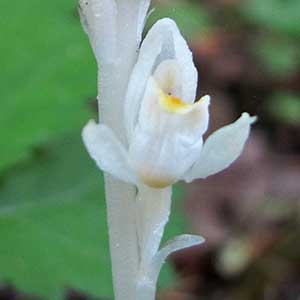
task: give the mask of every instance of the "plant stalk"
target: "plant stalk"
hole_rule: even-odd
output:
[[[138,267],[138,246],[135,219],[135,212],[136,190],[135,186],[120,181],[105,173],[105,187],[110,245],[114,292],[115,296],[115,300],[136,300],[136,279]],[[99,95],[98,99],[99,107],[99,121],[112,129],[121,141],[125,144],[125,132],[122,119],[123,113],[123,103],[126,92],[131,66],[122,64],[116,62],[112,64],[102,65],[99,71]]]

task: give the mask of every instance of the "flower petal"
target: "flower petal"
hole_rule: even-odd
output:
[[[115,0],[79,0],[79,11],[81,19],[82,25],[84,29],[88,35],[95,55],[98,63],[103,60],[112,62],[116,58],[117,50],[117,8]]]
[[[138,119],[138,115],[141,103],[149,77],[154,73],[156,68],[163,62],[167,60],[175,60],[181,71],[182,89],[182,99],[188,103],[193,103],[195,99],[198,78],[198,74],[193,62],[192,54],[187,44],[181,34],[175,22],[171,19],[165,18],[155,23],[146,36],[142,44],[138,60],[133,70],[129,84],[125,102],[125,122],[129,139],[133,136],[133,131]]]
[[[159,64],[154,73],[153,76],[159,85],[160,89],[165,93],[181,99],[182,97],[182,76],[181,69],[179,65],[175,59],[169,59],[171,60],[166,60]]]
[[[148,33],[147,37],[144,41],[141,47],[139,56],[138,60],[133,70],[129,83],[125,100],[124,108],[125,124],[127,132],[127,136],[130,141],[134,133],[134,129],[137,121],[141,103],[141,100],[143,96],[147,81],[151,74],[158,55],[159,55],[162,46],[161,37],[157,35],[155,35]]]
[[[195,143],[191,145],[191,139],[187,137],[182,137],[179,135],[161,136],[149,134],[137,127],[136,133],[129,150],[130,164],[137,174],[142,182],[151,187],[156,188],[164,188],[178,181],[195,162],[202,147],[202,137]]]
[[[170,136],[174,134],[184,136],[188,139],[190,139],[192,144],[199,140],[206,131],[208,126],[209,118],[209,114],[210,96],[203,96],[200,100],[193,104],[187,104],[179,99],[168,99],[169,96],[165,94],[160,89],[154,77],[150,77],[147,83],[139,114],[138,124],[142,130],[161,136],[165,135]],[[176,104],[172,103],[173,100]]]
[[[209,115],[208,111],[209,101],[209,97],[205,97],[193,105],[183,104],[190,108],[183,112],[178,113],[171,112],[161,105],[161,92],[154,78],[150,77],[148,81],[139,116],[138,124],[135,128],[134,135],[130,143],[129,152],[129,163],[138,175],[142,182],[154,188],[162,188],[172,184],[182,177],[191,167],[196,162],[202,147],[202,135],[207,129]]]
[[[181,34],[175,22],[168,18],[160,20],[153,26],[152,30],[152,34],[162,35],[163,45],[162,50],[156,62],[157,66],[165,60],[172,59],[176,60],[181,70],[182,76],[182,98],[185,102],[189,103],[193,103],[195,99],[198,80],[198,73],[194,65],[192,53],[189,48],[185,40]]]
[[[83,140],[86,147],[90,155],[95,161],[98,167],[105,172],[109,173],[115,177],[123,181],[131,183],[137,183],[136,178],[134,173],[130,167],[127,161],[127,152],[124,147],[116,137],[111,129],[104,125],[97,124],[92,120],[84,127],[82,134]]]
[[[241,153],[243,149],[250,132],[250,126],[256,121],[256,117],[250,117],[248,113],[243,113],[241,117],[235,122],[218,130],[209,137],[205,143],[198,159],[194,166],[184,175],[183,179],[188,182],[190,182],[198,178],[202,179],[219,172],[225,169],[237,159]]]

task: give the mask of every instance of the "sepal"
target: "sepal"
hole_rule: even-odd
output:
[[[83,140],[86,147],[90,155],[95,161],[98,167],[105,172],[109,173],[115,177],[125,182],[137,184],[137,180],[135,174],[130,167],[127,160],[128,155],[126,150],[122,144],[117,138],[111,129],[104,125],[100,124],[96,124],[92,119],[84,128],[82,134]]]
[[[208,137],[208,138],[205,142],[199,157],[197,161],[191,169],[187,171],[183,178],[187,183],[199,178],[203,179],[209,176],[217,173],[225,169],[235,161],[240,155],[249,136],[251,125],[256,121],[257,117],[250,117],[248,113],[243,113],[241,117],[237,121],[218,130]]]

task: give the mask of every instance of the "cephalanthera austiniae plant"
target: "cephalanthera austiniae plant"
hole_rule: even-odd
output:
[[[172,184],[180,180],[190,182],[198,177],[203,179],[228,167],[240,154],[249,135],[251,125],[256,119],[245,113],[235,122],[216,131],[203,143],[203,135],[208,128],[210,97],[206,96],[195,102],[198,74],[194,65],[191,52],[174,21],[168,18],[160,20],[152,27],[141,44],[143,29],[151,0],[79,0],[82,23],[91,43],[99,68],[99,97],[99,125],[92,120],[83,129],[83,139],[89,153],[100,169],[105,172],[105,183],[115,300],[154,300],[157,280],[162,265],[168,255],[174,251],[202,243],[203,237],[191,235],[180,235],[159,250],[162,235],[170,214]]]

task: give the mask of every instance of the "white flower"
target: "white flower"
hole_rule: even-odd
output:
[[[115,300],[132,299],[154,300],[157,280],[161,266],[169,254],[180,249],[200,244],[205,240],[201,237],[192,235],[181,235],[170,241],[160,249],[160,242],[170,213],[171,205],[172,184],[179,180],[191,181],[197,178],[203,178],[216,173],[229,166],[240,154],[249,135],[251,125],[256,119],[245,113],[234,123],[224,127],[214,133],[203,143],[203,135],[208,128],[210,97],[206,96],[195,102],[198,75],[192,59],[192,54],[174,22],[168,18],[158,21],[149,32],[140,47],[140,42],[150,0],[79,0],[82,22],[90,40],[99,68],[99,103],[100,125],[91,120],[83,129],[83,139],[88,151],[101,170],[106,173],[105,182],[115,296]]]
[[[195,98],[198,79],[191,52],[174,22],[169,19],[164,19],[157,22],[148,33],[141,46],[139,56],[131,75],[126,95],[124,95],[124,102],[118,105],[124,105],[124,116],[127,135],[126,144],[122,144],[117,138],[112,130],[104,125],[90,121],[83,130],[83,139],[90,154],[96,162],[99,168],[126,182],[135,183],[138,187],[141,183],[156,188],[164,188],[180,180],[191,181],[197,178],[205,178],[226,168],[239,157],[249,134],[251,124],[255,121],[255,117],[250,117],[246,112],[234,123],[220,129],[214,133],[203,143],[203,135],[208,128],[210,96],[205,96],[195,103]]]

